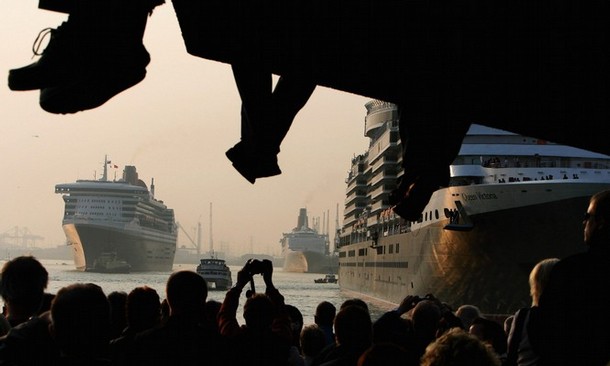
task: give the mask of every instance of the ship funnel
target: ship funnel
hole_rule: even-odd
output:
[[[123,174],[123,180],[128,183],[132,185],[136,185],[138,181],[138,174],[135,166],[125,166]]]
[[[308,221],[307,212],[306,208],[301,208],[299,212],[298,222],[297,225],[297,229],[308,229]]]

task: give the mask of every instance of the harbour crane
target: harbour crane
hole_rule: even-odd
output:
[[[193,240],[193,239],[178,221],[177,225],[182,231],[191,243],[198,255],[201,253],[201,224],[199,221],[198,223],[196,235],[197,235],[197,241]]]

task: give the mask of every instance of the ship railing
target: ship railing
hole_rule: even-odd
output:
[[[573,180],[578,179],[583,180],[600,181],[604,182],[610,180],[610,170],[600,169],[590,169],[579,167],[570,168],[562,167],[555,167],[551,168],[545,167],[511,167],[509,168],[483,168],[486,173],[483,177],[483,183],[507,183],[531,181],[568,180]],[[456,182],[462,179],[472,179],[475,177],[464,174],[456,174],[452,169],[452,181]],[[464,185],[455,182],[453,185]]]

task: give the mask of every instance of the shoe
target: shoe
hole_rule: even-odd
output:
[[[389,201],[393,211],[402,218],[411,221],[416,221],[420,218],[424,208],[428,204],[432,194],[440,188],[448,186],[449,180],[449,176],[448,167],[441,172],[430,172],[410,173],[405,174],[401,179],[397,188],[390,194]]]
[[[232,163],[233,167],[247,180],[252,184],[254,184],[257,178],[269,177],[281,174],[281,171],[277,163],[277,155],[271,155],[261,154],[251,147],[242,142],[240,142],[226,152],[225,154]]]
[[[55,29],[51,28],[46,28],[41,31],[37,37],[32,48],[35,56],[40,56],[39,60],[29,65],[9,71],[8,82],[9,89],[15,91],[22,91],[40,89],[56,85],[64,81],[72,79],[74,75],[76,54],[74,54],[73,39],[68,22],[64,22]],[[46,48],[41,53],[39,50],[42,42],[50,34],[50,40]]]
[[[142,44],[130,51],[132,56],[122,62],[112,63],[108,62],[96,63],[89,63],[84,70],[77,70],[72,77],[59,84],[41,89],[39,103],[42,109],[50,113],[59,114],[70,114],[99,107],[118,94],[142,81],[146,75],[146,67],[150,61],[150,55]]]
[[[234,168],[247,180],[252,184],[255,184],[256,178],[253,165],[247,162],[244,154],[239,151],[238,144],[236,146],[226,151],[225,156],[231,161]]]
[[[55,114],[71,114],[99,107],[118,94],[142,81],[146,75],[146,71],[143,67],[142,69],[118,70],[116,73],[100,74],[87,78],[76,79],[71,82],[51,87],[41,89],[39,101],[40,107],[47,112]]]
[[[9,71],[9,89],[14,90],[28,90],[41,89],[40,102],[41,107],[48,112],[61,114],[72,113],[98,107],[119,93],[143,80],[146,74],[146,67],[150,61],[150,57],[142,42],[147,20],[156,6],[163,4],[164,0],[91,0],[80,4],[70,14],[69,19],[56,29],[44,29],[34,43],[34,53],[41,56],[38,61],[27,66]],[[49,44],[42,53],[37,52],[46,34],[52,35]]]

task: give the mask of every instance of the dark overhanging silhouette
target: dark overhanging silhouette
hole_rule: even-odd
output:
[[[221,0],[173,0],[187,50],[192,55],[221,62],[255,62],[277,75],[296,73],[310,77],[318,85],[399,104],[407,112],[401,123],[409,123],[417,118],[433,129],[440,118],[457,123],[477,123],[610,155],[610,144],[600,130],[610,119],[609,40],[610,14],[608,2],[556,1],[456,1],[452,2],[369,0],[346,1],[338,0],[252,0],[241,2]],[[443,134],[442,127],[434,133]]]
[[[610,2],[571,0],[467,0],[461,1],[405,0],[172,0],[188,53],[232,65],[242,103],[242,134],[240,142],[225,153],[236,169],[253,184],[256,179],[281,174],[276,155],[295,114],[306,102],[315,84],[398,104],[404,173],[388,200],[396,213],[404,218],[415,221],[435,190],[449,184],[449,170],[471,122],[610,155],[610,145],[603,133],[610,118],[609,37]],[[40,0],[39,8],[71,13],[68,22],[52,31],[48,48],[56,47],[54,52],[45,53],[38,62],[9,72],[9,87],[13,90],[41,90],[39,105],[48,112],[63,114],[95,108],[143,79],[150,59],[141,42],[148,14],[164,0],[76,2],[65,8],[62,2]],[[271,93],[271,73],[282,77]],[[95,48],[87,47],[93,36]],[[72,53],[86,56],[74,58]]]

